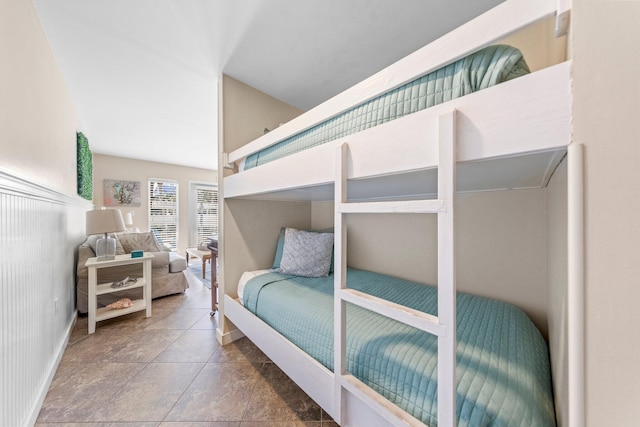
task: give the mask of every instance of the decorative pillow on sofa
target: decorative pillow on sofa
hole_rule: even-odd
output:
[[[93,251],[95,255],[96,253],[96,241],[104,237],[104,234],[100,234],[98,235],[92,235],[87,238],[86,242]],[[116,238],[116,255],[120,255],[125,254],[125,251],[117,237]],[[112,238],[115,235],[111,235]]]
[[[126,253],[130,253],[134,250],[142,250],[146,252],[158,252],[163,251],[152,232],[144,232],[142,233],[124,233],[117,236],[125,252]]]
[[[309,277],[323,277],[329,274],[333,249],[333,242],[334,238],[333,233],[323,233],[302,231],[290,228],[286,228],[285,232],[283,249],[279,268],[276,270],[281,273]]]

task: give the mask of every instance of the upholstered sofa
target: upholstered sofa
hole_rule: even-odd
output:
[[[183,271],[187,268],[186,259],[180,255],[159,244],[153,233],[117,233],[116,254],[127,254],[134,250],[141,250],[154,255],[152,262],[152,298],[185,292],[189,285]],[[95,257],[95,243],[100,236],[91,236],[78,249],[77,275],[76,280],[77,293],[76,294],[77,308],[80,313],[88,313],[88,271],[85,265],[88,258]],[[105,283],[118,281],[128,277],[142,277],[142,268],[140,264],[128,266],[122,266],[98,269],[98,283]],[[98,296],[98,307],[107,305],[121,298],[126,297],[133,299],[142,297],[142,288],[129,290]]]

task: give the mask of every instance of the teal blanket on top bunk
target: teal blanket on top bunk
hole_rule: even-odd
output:
[[[398,118],[495,85],[529,73],[528,67],[520,51],[513,47],[502,45],[494,45],[483,49],[349,110],[247,157],[244,166],[245,170],[295,153],[384,123]]]
[[[555,419],[548,348],[539,331],[521,310],[507,303],[467,294],[457,294],[457,406],[458,426],[555,426]],[[437,337],[362,308],[348,304],[347,315],[347,370],[382,395],[427,425],[437,426]],[[327,368],[333,370],[333,277],[309,278],[268,273],[248,281],[243,296],[245,307]],[[434,287],[362,270],[347,269],[348,287],[426,312],[437,315],[437,291]]]

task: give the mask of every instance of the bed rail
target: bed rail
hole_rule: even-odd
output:
[[[346,370],[346,315],[347,303],[351,303],[427,332],[438,337],[438,425],[447,427],[456,425],[456,297],[454,231],[454,206],[456,171],[456,110],[439,117],[438,154],[438,194],[436,200],[347,203],[348,143],[337,146],[335,173],[335,236],[334,323],[334,349],[335,407],[339,409],[336,421],[339,425],[345,422],[345,390],[356,396],[393,425],[423,425],[420,421],[394,405],[351,375]],[[351,213],[426,213],[438,215],[438,316],[424,313],[347,288],[346,279],[346,215]]]
[[[334,117],[360,104],[466,56],[527,26],[555,15],[561,6],[556,0],[507,0],[458,28],[453,32],[447,34],[312,109],[244,146],[228,154],[228,162],[234,163],[249,155],[279,142],[288,137],[304,131],[324,121]],[[561,0],[565,3],[569,0]]]

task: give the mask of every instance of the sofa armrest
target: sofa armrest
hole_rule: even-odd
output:
[[[170,260],[169,252],[165,252],[164,251],[160,252],[150,252],[154,257],[153,256],[152,263],[152,268],[159,268],[164,267],[168,268]]]
[[[87,260],[92,257],[96,256],[90,246],[84,244],[79,247],[78,252],[77,273],[78,278],[88,278],[88,270],[85,266]]]

